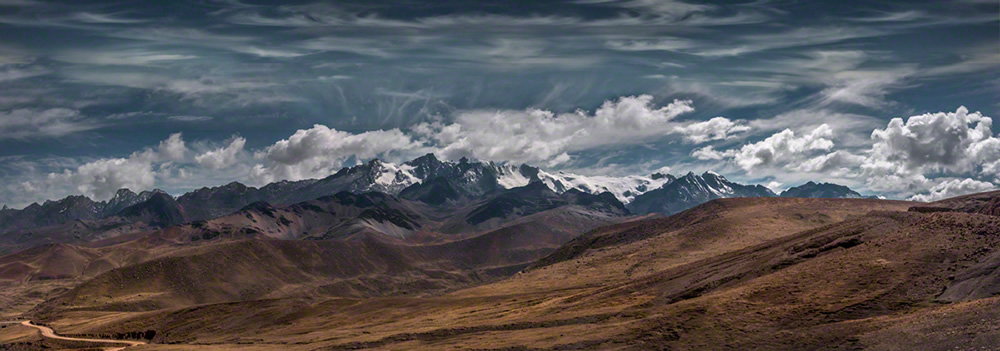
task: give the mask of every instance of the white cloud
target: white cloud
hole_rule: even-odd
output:
[[[817,156],[801,162],[798,166],[794,166],[794,170],[813,173],[832,173],[836,175],[846,175],[858,168],[865,159],[865,157],[841,150],[837,150],[829,153]]]
[[[980,112],[971,113],[963,106],[952,112],[929,113],[910,117],[905,121],[901,118],[895,118],[890,121],[885,129],[875,129],[871,136],[874,141],[872,149],[872,159],[897,162],[908,170],[944,169],[956,172],[969,172],[984,161],[992,161],[1000,157],[1000,140],[993,136],[991,129],[992,119],[984,116]]]
[[[398,129],[370,131],[356,134],[333,129],[318,124],[309,129],[300,129],[287,139],[279,141],[255,155],[265,163],[255,165],[251,172],[251,177],[255,182],[264,183],[282,179],[295,180],[328,176],[341,167],[343,162],[352,157],[360,159],[369,159],[393,153],[419,153],[422,146]]]
[[[703,143],[708,141],[729,139],[736,134],[750,130],[750,127],[742,124],[742,121],[732,121],[724,117],[715,117],[707,121],[694,123],[674,129],[679,133],[684,135],[685,140],[694,143]]]
[[[875,128],[867,145],[854,145],[834,151],[832,128],[825,124],[800,137],[790,129],[783,130],[761,141],[726,150],[717,150],[711,145],[695,149],[691,154],[694,158],[704,161],[730,160],[738,167],[749,173],[762,172],[784,180],[819,176],[843,180],[862,185],[869,190],[900,198],[910,197],[919,194],[918,199],[955,195],[962,189],[972,191],[984,189],[988,183],[982,179],[1000,179],[1000,139],[992,133],[992,119],[977,112],[971,113],[963,106],[952,112],[940,112],[893,119],[883,128]],[[757,124],[761,127],[787,117],[783,117]],[[956,177],[969,179],[960,182]]]
[[[592,114],[581,110],[574,113],[559,114],[540,109],[459,112],[454,123],[424,123],[414,127],[414,133],[427,139],[431,144],[438,145],[443,156],[450,159],[465,157],[492,160],[505,160],[515,162],[541,162],[551,166],[570,161],[569,153],[582,150],[614,145],[638,144],[672,133],[677,125],[670,122],[677,116],[694,110],[689,100],[676,100],[665,106],[657,108],[653,106],[652,95],[622,97],[613,101],[607,101]]]
[[[59,172],[51,173],[39,180],[28,180],[19,185],[21,190],[36,192],[43,194],[58,194],[62,196],[69,194],[82,194],[97,200],[105,200],[113,196],[118,189],[127,188],[136,191],[148,190],[154,186],[159,175],[169,170],[173,162],[183,161],[187,150],[180,133],[176,133],[159,143],[156,149],[148,148],[134,152],[126,158],[104,158],[85,163],[74,168],[69,168]]]
[[[187,152],[187,149],[180,133],[173,133],[165,140],[160,142],[158,146],[159,158],[171,161],[183,161]]]
[[[1000,140],[991,133],[992,119],[977,112],[971,113],[963,106],[952,112],[929,113],[910,117],[905,121],[901,118],[893,118],[884,129],[877,129],[872,132],[873,146],[861,169],[869,187],[875,190],[907,195],[922,191],[934,183],[925,176],[944,172],[952,174],[971,174],[980,173],[986,176],[993,176],[1000,154]]]
[[[692,156],[699,160],[721,160],[725,158],[731,158],[736,154],[737,150],[733,149],[731,150],[721,151],[715,150],[713,146],[709,145],[704,147],[696,149],[692,151],[691,156]]]
[[[828,151],[834,146],[830,139],[833,133],[829,125],[823,124],[804,136],[796,136],[795,132],[790,129],[786,129],[771,136],[759,142],[745,145],[737,152],[733,156],[734,161],[739,167],[748,172],[752,172],[756,169],[764,167],[785,166],[793,161],[800,160],[805,156],[815,151]]]
[[[240,137],[236,137],[226,146],[211,150],[195,156],[195,160],[198,164],[211,169],[221,169],[229,167],[237,163],[239,155],[242,151],[246,142],[245,138]]]
[[[915,195],[908,199],[914,201],[932,202],[952,197],[968,194],[981,192],[995,190],[996,186],[992,183],[974,180],[966,177],[966,179],[952,179],[941,182],[931,188],[928,193]]]
[[[76,191],[95,199],[102,200],[110,198],[118,189],[127,188],[137,191],[151,188],[155,183],[155,175],[150,162],[144,159],[132,157],[128,158],[121,158],[103,159],[84,164],[72,171],[67,169],[62,173],[50,173],[46,180],[53,183],[65,182],[73,185]]]

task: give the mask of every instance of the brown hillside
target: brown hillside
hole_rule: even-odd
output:
[[[49,316],[56,326],[75,333],[150,328],[163,331],[155,342],[205,343],[222,347],[236,343],[290,344],[289,349],[343,349],[366,348],[403,349],[479,348],[636,349],[770,349],[848,347],[888,348],[912,333],[931,346],[938,342],[976,348],[1000,334],[993,324],[982,322],[996,309],[996,259],[991,249],[1000,243],[1000,218],[981,214],[904,212],[912,203],[875,200],[739,199],[714,202],[670,218],[640,220],[597,229],[576,242],[602,242],[581,250],[569,245],[560,250],[574,255],[552,254],[545,263],[507,280],[437,296],[410,297],[277,299],[206,305],[196,308],[163,309],[143,314],[54,310]],[[941,333],[920,333],[938,325],[967,337]],[[982,316],[979,320],[955,316],[958,310]],[[96,313],[103,315],[101,322],[84,322]],[[615,240],[592,241],[594,237],[619,238]]]

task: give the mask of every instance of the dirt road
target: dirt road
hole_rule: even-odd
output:
[[[48,327],[32,324],[31,321],[23,321],[19,324],[38,329],[44,337],[62,340],[87,342],[98,343],[123,344],[127,346],[119,346],[104,348],[108,351],[115,351],[124,350],[126,347],[147,344],[144,342],[138,341],[106,339],[95,339],[77,338],[60,336],[55,333],[54,330]],[[3,322],[7,324],[12,322]]]

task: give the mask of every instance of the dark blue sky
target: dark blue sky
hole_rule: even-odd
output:
[[[445,158],[471,157],[528,164],[586,174],[645,174],[666,166],[674,173],[712,169],[740,181],[766,183],[777,189],[810,180],[833,181],[886,197],[939,196],[995,187],[1000,173],[1000,143],[986,117],[1000,116],[1000,4],[996,1],[802,1],[702,2],[673,0],[479,1],[366,1],[356,2],[172,1],[168,2],[0,0],[0,202],[15,206],[77,193],[104,199],[114,187],[163,188],[174,193],[235,180],[256,184],[277,180],[314,177],[373,156],[397,161],[428,151]]]

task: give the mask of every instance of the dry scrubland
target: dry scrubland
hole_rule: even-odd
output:
[[[860,199],[745,198],[716,200],[670,217],[643,217],[609,225],[596,220],[587,226],[598,227],[560,246],[551,244],[558,236],[550,232],[542,250],[527,249],[538,243],[532,233],[547,223],[573,223],[574,213],[492,229],[485,235],[421,245],[364,239],[347,241],[274,240],[238,238],[197,245],[153,237],[101,247],[54,246],[2,258],[0,276],[6,277],[0,297],[5,316],[21,315],[50,324],[59,334],[112,337],[125,332],[155,331],[151,344],[129,348],[136,350],[336,350],[359,349],[433,350],[452,349],[674,349],[860,349],[895,350],[995,348],[1000,342],[1000,213],[1000,192],[933,204],[909,211],[916,203]],[[0,345],[44,342],[31,332],[10,327],[0,330]],[[97,269],[106,262],[115,269]]]

